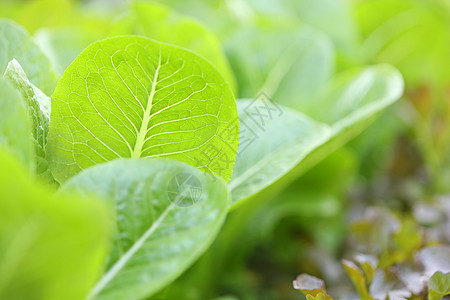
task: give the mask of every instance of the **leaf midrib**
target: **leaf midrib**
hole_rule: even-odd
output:
[[[172,202],[158,218],[138,240],[133,244],[131,248],[124,253],[121,257],[102,277],[93,288],[86,299],[92,299],[102,291],[115,277],[125,266],[131,258],[133,258],[137,251],[140,250],[147,241],[159,227],[169,213],[174,207],[174,202]]]
[[[142,149],[146,141],[146,137],[151,115],[151,111],[154,97],[156,92],[156,88],[157,84],[159,71],[161,66],[161,53],[159,56],[157,68],[156,68],[153,81],[152,80],[152,85],[145,110],[141,126],[136,138],[136,143],[133,150],[131,154],[131,158],[140,158],[142,153]]]

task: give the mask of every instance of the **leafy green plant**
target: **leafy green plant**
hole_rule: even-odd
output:
[[[263,199],[262,194],[280,190],[360,132],[386,108],[401,97],[403,90],[402,76],[393,67],[383,64],[356,68],[346,72],[335,72],[334,61],[335,53],[331,40],[317,30],[287,21],[279,28],[269,23],[273,37],[268,39],[259,32],[247,41],[246,32],[256,31],[252,27],[229,33],[225,48],[231,61],[232,73],[217,37],[198,22],[156,4],[134,2],[128,12],[107,26],[101,39],[91,44],[77,56],[62,58],[63,52],[50,59],[44,53],[62,52],[52,31],[37,34],[40,47],[21,27],[10,21],[0,20],[0,69],[4,78],[0,80],[1,96],[0,145],[5,154],[0,160],[5,172],[1,174],[0,211],[10,218],[0,218],[0,276],[0,295],[12,299],[67,299],[146,299],[155,296],[187,270],[208,248],[219,234],[228,212],[248,200],[243,215]],[[321,286],[310,299],[329,299]],[[39,0],[32,7],[42,8],[55,3],[49,0]],[[436,277],[433,291],[443,293],[441,278]],[[27,28],[36,29],[46,20],[30,21]],[[71,40],[77,50],[87,39]],[[285,52],[283,46],[295,36],[295,43]],[[58,81],[53,68],[64,71]],[[237,90],[244,99],[236,100],[233,90]],[[261,46],[269,51],[254,56]],[[242,47],[244,42],[253,43],[253,47]],[[17,248],[25,254],[15,256]],[[34,184],[29,175],[39,179]],[[61,18],[55,24],[65,23]]]

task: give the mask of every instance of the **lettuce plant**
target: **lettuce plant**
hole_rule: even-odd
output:
[[[7,267],[0,267],[0,275],[10,271],[12,276],[0,276],[0,299],[27,299],[32,292],[34,299],[68,299],[67,292],[74,299],[146,299],[153,296],[176,279],[205,252],[219,232],[229,210],[250,199],[256,201],[263,190],[281,188],[362,130],[384,109],[401,97],[404,85],[398,71],[387,65],[376,65],[333,76],[333,50],[327,38],[312,30],[294,31],[302,38],[278,60],[278,54],[268,60],[261,72],[256,74],[252,54],[229,46],[232,63],[242,62],[241,69],[236,69],[239,90],[245,87],[247,99],[235,99],[235,79],[217,38],[200,24],[153,4],[135,3],[127,13],[111,24],[111,37],[92,43],[75,58],[67,68],[55,64],[21,27],[7,20],[0,20],[0,53],[0,71],[3,77],[0,81],[0,161],[6,170],[2,174],[1,213],[13,212],[13,218],[0,219],[6,224],[0,230],[0,259]],[[311,39],[311,47],[300,53],[293,51]],[[323,65],[317,69],[310,63],[324,58]],[[53,68],[66,69],[58,80]],[[57,51],[57,47],[52,44],[46,46],[46,53]],[[11,258],[17,249],[22,251],[16,263]],[[38,261],[49,265],[47,271],[39,270]],[[49,234],[42,238],[40,233],[49,229]],[[48,262],[53,254],[56,261]],[[12,279],[19,284],[10,285]]]

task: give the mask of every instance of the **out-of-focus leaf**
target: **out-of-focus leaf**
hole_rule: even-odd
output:
[[[324,96],[312,103],[309,103],[299,108],[302,112],[315,119],[333,126],[334,131],[338,132],[376,114],[398,100],[402,95],[404,86],[402,76],[396,69],[388,65],[381,64],[361,69],[357,69],[342,73],[337,76],[328,91]]]
[[[437,272],[433,274],[433,275],[430,279],[428,286],[428,300],[440,300],[445,296],[450,294],[450,273],[443,274],[442,272]]]
[[[371,283],[375,275],[378,263],[378,259],[374,256],[370,255],[359,254],[355,255],[355,260],[361,267],[364,273],[364,275],[368,284],[372,284]]]
[[[112,35],[118,35],[137,34],[146,36],[159,41],[177,45],[191,50],[199,54],[209,60],[218,69],[228,82],[234,91],[236,91],[236,81],[222,49],[219,41],[214,34],[201,24],[194,19],[179,14],[164,6],[155,3],[139,1],[134,1],[132,5],[131,11],[121,19],[117,21],[112,30]]]
[[[397,273],[398,277],[413,294],[418,295],[422,293],[425,286],[425,278],[422,274],[423,270],[422,267],[415,263],[412,265],[410,261],[406,260],[398,265],[398,269]]]
[[[344,51],[350,51],[353,53],[359,41],[357,27],[352,17],[351,7],[348,1],[342,0],[281,0],[277,1],[267,0],[247,0],[249,7],[253,10],[254,14],[260,15],[272,18],[289,18],[296,17],[301,23],[310,25],[321,30],[331,37],[336,45]]]
[[[367,209],[364,215],[361,219],[354,222],[351,227],[352,238],[355,240],[357,252],[370,253],[377,256],[388,251],[391,241],[392,235],[401,229],[401,223],[399,219],[386,209],[372,207]]]
[[[102,24],[95,24],[91,26],[85,26],[85,24],[80,24],[79,26],[67,27],[49,28],[41,29],[35,33],[34,37],[36,42],[49,58],[53,67],[60,77],[65,70],[82,51],[90,44],[105,37],[106,37],[106,29],[102,30],[98,28]]]
[[[76,11],[75,5],[73,0],[32,0],[23,4],[20,10],[14,19],[32,33],[38,29],[44,27],[55,27],[70,24],[73,20],[73,11]]]
[[[309,300],[322,300],[333,299],[331,298],[326,296],[322,293],[318,293],[316,296],[308,295],[306,295],[306,299]]]
[[[239,105],[242,132],[236,165],[230,185],[232,193],[233,204],[265,189],[281,178],[288,180],[294,179],[363,129],[368,121],[399,98],[403,91],[403,82],[399,72],[386,64],[365,69],[359,73],[345,76],[338,81],[327,97],[304,108],[306,114],[316,120],[323,122],[324,124],[317,123],[294,111],[270,103],[266,97],[262,97],[262,102],[257,98],[255,102],[246,101]]]
[[[10,19],[14,17],[19,12],[22,7],[22,5],[21,1],[13,0],[3,0],[0,4],[0,18],[8,18]]]
[[[47,95],[51,95],[56,85],[57,78],[52,68],[49,60],[40,48],[36,45],[23,28],[9,20],[0,19],[0,72],[2,75],[11,59],[16,59],[21,65],[30,81]]]
[[[84,299],[100,272],[106,252],[108,223],[105,207],[99,203],[90,199],[64,195],[57,196],[35,184],[10,156],[0,152],[0,223],[0,299],[25,300],[29,299],[42,300],[75,300]]]
[[[33,143],[31,133],[31,124],[25,103],[21,95],[7,81],[0,77],[0,111],[3,112],[0,121],[0,148],[5,149],[9,152],[15,155],[25,168],[31,171],[34,171],[34,154]]]
[[[264,84],[260,89],[270,97],[272,101],[283,104],[292,108],[302,110],[303,106],[314,105],[314,100],[321,96],[323,91],[327,88],[334,70],[334,48],[330,41],[318,31],[310,28],[303,28],[293,33],[290,42],[285,42],[290,46],[284,49],[265,79]]]
[[[363,46],[363,53],[372,61],[389,63],[397,67],[404,75],[408,86],[433,82],[446,83],[450,78],[450,73],[447,67],[450,61],[448,55],[450,48],[450,33],[448,29],[450,23],[447,15],[432,1],[419,1],[401,0],[397,1],[383,0],[376,0],[372,1],[356,1],[356,16],[363,35],[366,39]]]
[[[355,49],[358,44],[358,36],[357,27],[353,20],[351,8],[349,2],[344,0],[288,0],[299,17],[300,21],[311,25],[322,30],[328,34],[339,48],[350,53],[354,53]]]
[[[232,179],[229,184],[232,192],[232,205],[256,193],[265,188],[288,172],[291,168],[297,164],[309,153],[329,138],[330,128],[323,124],[318,123],[306,116],[287,107],[275,105],[265,98],[253,100],[241,100],[237,102],[241,128],[242,128],[236,163],[234,167]]]
[[[324,282],[322,280],[307,274],[300,274],[297,278],[293,283],[294,288],[300,291],[305,294],[308,300],[310,299],[327,300],[332,300],[332,298],[327,295]]]
[[[174,160],[164,159],[125,159],[114,161],[87,169],[75,176],[64,185],[62,189],[95,194],[105,199],[114,207],[116,230],[105,272],[90,293],[90,299],[142,299],[156,293],[186,270],[209,246],[217,234],[225,218],[228,206],[229,195],[225,183],[218,177],[211,177],[191,166]]]
[[[246,28],[238,30],[226,43],[226,50],[239,84],[239,95],[243,98],[253,98],[261,91],[268,95],[273,101],[284,104],[293,108],[298,108],[312,102],[326,87],[334,70],[334,48],[328,38],[312,28],[287,25],[270,26],[262,31],[256,28]]]
[[[8,63],[4,76],[4,77],[8,79],[22,95],[28,108],[28,113],[31,118],[32,124],[32,135],[34,140],[36,159],[36,170],[37,174],[51,181],[52,176],[48,168],[48,164],[45,156],[46,140],[49,127],[51,104],[51,99],[29,81],[26,74],[17,60],[14,59]]]
[[[413,257],[414,252],[419,249],[422,245],[422,238],[421,231],[416,221],[409,217],[403,217],[402,220],[402,226],[399,232],[394,234],[393,239],[393,243],[397,253],[397,257],[394,262],[398,263],[406,260]]]
[[[450,246],[444,245],[434,246],[427,247],[421,250],[418,254],[417,260],[425,267],[425,276],[431,277],[435,273],[439,271],[443,273],[450,273]]]
[[[47,154],[50,168],[56,180],[62,182],[84,169],[93,165],[119,158],[164,157],[175,159],[188,163],[204,171],[222,176],[226,180],[230,180],[239,141],[239,125],[235,101],[232,92],[224,79],[212,65],[197,55],[187,50],[142,37],[132,36],[121,36],[96,42],[83,51],[64,73],[52,97],[52,111],[48,141]]]
[[[227,3],[223,0],[210,0],[206,1],[190,0],[146,0],[148,2],[156,2],[174,9],[175,10],[194,17],[194,18],[205,22],[210,27],[214,27],[218,26],[218,22],[220,25],[222,18],[227,18],[227,12],[225,6],[232,3]],[[143,0],[136,0],[141,2],[145,1]]]
[[[343,260],[342,263],[348,275],[352,281],[359,295],[361,300],[373,300],[373,299],[369,293],[367,286],[366,280],[362,271],[362,270],[357,267],[353,262],[347,260]]]
[[[412,294],[404,284],[392,273],[387,273],[382,269],[377,269],[369,290],[371,295],[375,299],[379,299],[402,300],[407,300]]]

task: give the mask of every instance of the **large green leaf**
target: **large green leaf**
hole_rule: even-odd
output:
[[[450,273],[446,273],[445,275],[444,273],[437,271],[439,272],[434,273],[430,279],[429,281],[428,288],[428,299],[431,300],[439,300],[443,298],[445,296],[450,294]]]
[[[55,196],[49,191],[35,185],[27,175],[10,156],[0,151],[0,163],[2,170],[0,174],[0,299],[25,300],[29,299],[42,300],[58,300],[62,299],[73,300],[83,299],[98,276],[105,256],[107,242],[106,235],[108,226],[105,208],[100,203],[90,200],[64,195]]]
[[[51,99],[29,81],[24,71],[17,61],[14,59],[9,62],[5,71],[4,77],[10,80],[11,82],[22,95],[27,105],[29,114],[32,121],[32,133],[35,145],[36,163],[36,172],[40,175],[51,178],[51,175],[48,169],[48,164],[45,155],[46,140],[49,126],[51,103]]]
[[[189,165],[169,159],[123,159],[92,167],[75,176],[64,185],[62,189],[72,189],[86,193],[94,193],[108,200],[111,205],[115,207],[116,213],[115,219],[116,230],[105,272],[91,292],[90,298],[101,299],[142,299],[155,293],[180,275],[212,242],[223,222],[227,211],[229,197],[226,185],[220,178],[207,175]]]
[[[187,48],[201,55],[206,58],[214,65],[215,65],[234,90],[236,84],[233,74],[222,49],[219,41],[213,33],[194,19],[179,14],[162,5],[149,2],[137,1],[132,3],[131,11],[116,23],[113,27],[112,34],[137,34],[146,36],[150,38]]]
[[[0,148],[3,148],[16,155],[17,157],[26,168],[33,170],[34,163],[33,162],[33,146],[31,134],[31,126],[28,114],[23,100],[20,94],[7,82],[4,79],[0,78],[0,112],[2,112],[0,119]]]
[[[373,118],[381,111],[400,98],[403,91],[403,80],[398,71],[387,65],[372,66],[356,73],[345,74],[338,78],[332,88],[321,98],[311,104],[306,105],[304,111],[311,119],[304,115],[280,105],[271,104],[245,101],[238,101],[242,130],[240,144],[232,180],[229,184],[232,194],[232,205],[236,205],[241,200],[268,187],[277,181],[281,181],[285,185],[364,129]]]
[[[313,120],[305,115],[281,105],[275,106],[261,98],[255,100],[241,100],[237,101],[241,127],[241,141],[234,170],[232,179],[229,184],[232,194],[233,204],[240,200],[260,191],[284,175],[304,158],[309,153],[331,137],[331,127]],[[271,119],[267,118],[269,112],[276,107],[280,109],[279,114],[274,113]],[[266,119],[264,123],[258,117]]]
[[[171,158],[186,162],[202,170],[217,174],[230,180],[238,144],[238,134],[230,134],[230,121],[237,119],[236,105],[231,91],[225,81],[213,66],[193,53],[183,49],[140,37],[117,37],[94,43],[82,52],[64,73],[53,95],[52,108],[47,154],[52,172],[57,181],[64,181],[81,170],[93,165],[118,158],[163,157]]]
[[[57,78],[52,69],[49,60],[38,46],[33,41],[28,34],[23,28],[9,20],[0,19],[0,73],[3,73],[8,64],[12,59],[16,59],[24,69],[30,81],[47,95],[51,95],[56,85]]]

